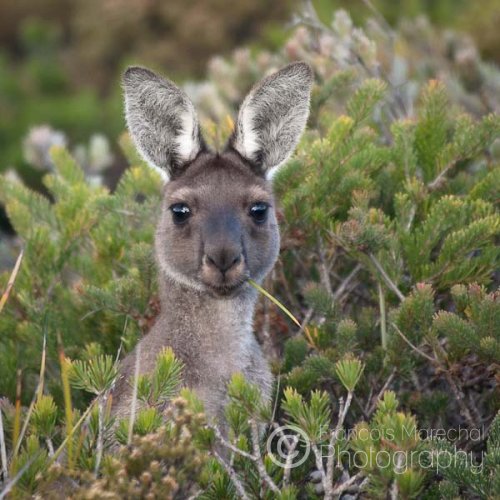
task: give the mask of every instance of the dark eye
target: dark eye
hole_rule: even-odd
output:
[[[256,223],[260,224],[264,223],[267,219],[268,212],[269,206],[267,203],[261,202],[257,202],[251,206],[249,214]]]
[[[171,206],[170,209],[172,213],[173,219],[174,224],[179,225],[184,224],[190,216],[191,214],[190,208],[186,204],[180,203],[176,203]]]

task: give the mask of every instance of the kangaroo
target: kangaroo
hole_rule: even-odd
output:
[[[272,376],[267,362],[253,332],[252,324],[257,292],[246,282],[250,278],[260,283],[273,267],[278,256],[280,241],[270,178],[273,172],[287,160],[294,150],[307,122],[313,75],[308,64],[298,62],[289,65],[264,79],[251,90],[241,106],[233,134],[222,152],[210,151],[203,140],[194,106],[186,94],[173,83],[144,68],[131,66],[123,76],[127,125],[138,151],[151,166],[161,171],[166,180],[155,240],[155,252],[158,265],[161,311],[152,329],[123,361],[113,395],[113,415],[123,417],[129,415],[137,352],[140,352],[139,373],[151,372],[161,347],[170,346],[185,365],[184,385],[195,390],[203,402],[208,416],[223,420],[223,410],[227,401],[226,386],[233,372],[242,372],[251,383],[258,384],[265,398],[271,398]]]

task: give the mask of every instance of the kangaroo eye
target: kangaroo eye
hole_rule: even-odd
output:
[[[267,219],[268,212],[269,206],[267,203],[261,202],[257,202],[251,206],[249,214],[256,223],[260,224],[264,223]]]
[[[184,224],[191,215],[191,211],[189,207],[185,204],[181,203],[176,203],[171,206],[170,209],[171,210],[174,224],[179,225]]]

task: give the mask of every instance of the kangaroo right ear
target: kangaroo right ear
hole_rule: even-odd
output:
[[[173,83],[142,67],[129,67],[123,77],[123,85],[125,97],[126,121],[133,140],[139,152],[150,165],[160,170],[163,177],[172,177],[181,173],[186,165],[196,158],[198,154],[206,148],[201,135],[197,116],[192,103],[186,94]]]
[[[253,88],[245,99],[240,109],[235,130],[229,142],[229,147],[235,150],[253,166],[257,173],[266,176],[271,176],[273,171],[285,162],[293,152],[305,127],[309,113],[309,105],[311,89],[313,82],[313,71],[307,63],[297,62],[289,65],[264,79]]]

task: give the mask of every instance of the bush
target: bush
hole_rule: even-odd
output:
[[[275,176],[275,188],[282,205],[282,251],[275,278],[264,285],[302,319],[299,333],[264,302],[260,304],[257,333],[268,341],[278,379],[276,409],[263,404],[258,390],[236,374],[229,387],[228,436],[200,417],[203,409],[193,393],[182,391],[183,401],[174,400],[165,422],[161,409],[176,396],[182,369],[171,352],[161,353],[156,373],[138,382],[138,406],[135,422],[110,422],[106,397],[116,374],[115,352],[129,350],[140,335],[147,332],[157,312],[155,273],[151,246],[161,180],[139,160],[125,135],[120,143],[131,164],[113,193],[89,180],[64,148],[52,149],[53,171],[43,179],[52,200],[31,191],[13,178],[3,178],[0,195],[12,223],[24,243],[24,256],[14,287],[0,316],[0,393],[8,397],[1,404],[7,446],[10,452],[9,477],[19,476],[12,495],[22,496],[48,488],[45,472],[61,454],[53,474],[77,497],[140,495],[265,498],[338,497],[344,493],[372,498],[453,498],[457,496],[491,498],[498,496],[498,393],[496,389],[500,343],[500,293],[498,287],[500,217],[498,211],[500,176],[497,139],[500,129],[491,82],[495,79],[478,58],[472,61],[481,78],[471,88],[465,74],[440,73],[440,80],[432,79],[447,56],[438,49],[429,56],[427,70],[421,71],[419,45],[403,62],[389,50],[392,42],[383,35],[374,42],[362,31],[354,29],[345,13],[337,13],[330,29],[308,13],[305,21],[315,27],[295,33],[283,54],[252,56],[239,52],[234,62],[217,60],[212,66],[210,83],[191,89],[203,107],[208,88],[224,117],[252,76],[297,55],[311,62],[318,76],[309,129],[293,159]],[[385,74],[404,65],[408,70],[405,90]],[[425,429],[453,430],[459,438],[445,441],[421,431]],[[224,138],[206,121],[211,143],[221,144]],[[111,447],[115,437],[130,448],[116,455]],[[470,437],[483,426],[491,428],[489,436]],[[443,452],[454,458],[443,473]],[[429,29],[426,40],[440,40],[440,35]],[[396,35],[410,48],[406,33]],[[6,272],[0,281],[6,288],[9,277]],[[460,429],[466,429],[469,439],[460,438]],[[230,133],[230,120],[220,130]],[[479,465],[482,473],[470,480]],[[267,425],[266,442],[260,431]]]

